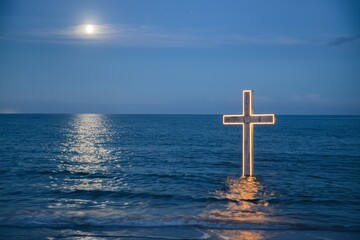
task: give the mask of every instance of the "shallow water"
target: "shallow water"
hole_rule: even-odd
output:
[[[313,239],[319,238],[338,239],[352,239],[360,236],[360,116],[278,116],[276,125],[255,126],[255,178],[241,179],[241,126],[223,126],[221,116],[183,115],[0,115],[0,233],[2,237],[37,238],[56,237],[78,239],[89,237],[95,239],[112,238],[135,239],[143,238],[184,239]]]

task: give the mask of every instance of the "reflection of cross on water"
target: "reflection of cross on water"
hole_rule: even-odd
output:
[[[274,193],[268,192],[258,180],[254,177],[249,177],[247,178],[229,178],[226,180],[227,190],[219,190],[215,192],[215,197],[219,199],[224,199],[229,200],[227,204],[220,203],[218,207],[213,208],[208,211],[204,212],[203,216],[207,219],[215,220],[219,220],[222,222],[229,222],[227,221],[250,224],[267,223],[276,219],[271,214],[272,210],[268,202],[268,196],[274,196]],[[256,238],[248,238],[252,240]],[[238,239],[236,238],[230,238],[231,239]]]
[[[254,139],[253,128],[254,124],[275,124],[276,119],[274,114],[253,114],[253,90],[243,90],[243,115],[223,115],[223,124],[228,125],[243,125],[243,144],[242,149],[243,171],[243,177],[252,176],[254,172],[253,167],[254,143]]]

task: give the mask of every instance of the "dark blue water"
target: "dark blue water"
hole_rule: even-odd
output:
[[[0,115],[0,238],[39,238],[100,239],[109,238],[120,239],[279,239],[352,239],[360,237],[360,116],[278,116],[276,125],[255,126],[255,178],[241,179],[241,126],[223,126],[221,116],[164,115]]]

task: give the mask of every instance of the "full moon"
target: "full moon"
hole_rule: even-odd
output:
[[[93,25],[86,25],[85,29],[86,33],[90,34],[93,33],[94,29]]]

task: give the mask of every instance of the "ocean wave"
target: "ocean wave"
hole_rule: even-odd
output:
[[[0,216],[0,227],[46,227],[54,228],[85,227],[192,227],[208,229],[224,229],[243,230],[247,229],[256,230],[316,230],[341,232],[345,231],[354,232],[360,232],[360,225],[326,224],[313,224],[298,222],[290,222],[279,219],[266,222],[252,222],[224,221],[208,219],[179,217],[164,218],[159,217],[126,216],[120,211],[110,211],[102,212],[93,210],[85,212],[77,211],[29,211],[15,214],[8,217]]]
[[[113,191],[109,190],[95,190],[77,189],[75,190],[56,190],[48,191],[52,193],[51,194],[64,197],[86,196],[86,195],[94,197],[105,197],[110,196],[116,199],[124,198],[133,199],[146,199],[169,200],[174,199],[181,202],[201,202],[205,203],[218,202],[228,202],[233,200],[214,196],[203,197],[199,196],[185,195],[166,193],[151,192],[147,192],[124,190]]]

